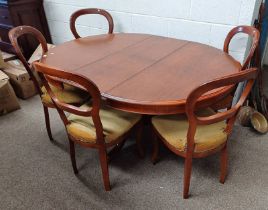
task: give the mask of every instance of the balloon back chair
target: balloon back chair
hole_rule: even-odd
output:
[[[255,27],[249,26],[245,26],[241,25],[243,26],[238,26],[234,28],[228,33],[224,43],[223,51],[229,54],[229,51],[230,43],[233,38],[236,34],[240,34],[243,33],[249,35],[250,38],[251,36],[251,45],[249,49],[248,55],[247,55],[241,68],[243,70],[248,68],[251,61],[252,60],[255,53],[258,49],[258,47],[260,35],[259,31]],[[233,98],[233,97],[235,93],[236,87],[234,87],[233,90],[230,95],[227,96],[227,97],[213,105],[212,108],[222,108],[226,106],[227,105],[231,105]]]
[[[186,103],[186,115],[180,115],[156,116],[152,118],[153,129],[155,134],[154,149],[152,160],[154,164],[158,159],[159,139],[173,152],[181,157],[185,158],[184,167],[184,184],[183,197],[188,198],[189,187],[192,168],[192,159],[206,157],[220,151],[221,153],[220,176],[220,182],[224,184],[227,171],[227,145],[228,139],[232,131],[233,127],[238,111],[245,101],[250,92],[258,72],[256,68],[251,69],[247,69],[238,73],[211,81],[196,88],[188,95]],[[245,87],[237,103],[234,105],[220,112],[216,112],[208,107],[201,110],[196,110],[196,106],[199,102],[200,97],[214,89],[230,86],[235,86],[241,82],[247,82]]]
[[[106,191],[110,190],[110,185],[108,167],[108,161],[111,156],[109,156],[112,152],[121,149],[126,139],[129,135],[132,129],[137,128],[137,142],[141,136],[142,125],[141,120],[141,116],[137,114],[129,113],[117,110],[101,105],[101,95],[99,89],[93,82],[86,78],[77,74],[66,72],[62,70],[52,68],[40,63],[36,62],[34,64],[36,70],[38,71],[46,89],[52,100],[66,128],[69,139],[70,149],[70,153],[73,169],[76,175],[78,172],[75,157],[75,143],[85,147],[98,149],[103,178],[104,186]],[[60,100],[47,82],[52,78],[50,77],[63,79],[70,84],[85,89],[91,97],[91,101],[79,107],[67,104]],[[111,153],[107,154],[107,149],[114,146]],[[64,112],[72,113],[67,118]],[[51,78],[48,81],[47,78]]]
[[[48,50],[47,43],[44,37],[41,32],[34,28],[30,26],[19,26],[14,28],[9,31],[9,37],[18,57],[27,71],[30,76],[41,99],[43,106],[45,117],[46,127],[49,138],[53,140],[52,134],[51,132],[49,115],[48,108],[55,108],[53,103],[45,88],[42,83],[40,83],[31,65],[27,61],[20,47],[19,38],[26,35],[31,36],[38,40],[41,45],[43,56]],[[71,87],[63,84],[64,83],[54,82],[52,80],[53,84],[52,88],[56,91],[56,95],[67,103],[74,104],[81,104],[88,99],[88,95],[83,90],[76,88]]]

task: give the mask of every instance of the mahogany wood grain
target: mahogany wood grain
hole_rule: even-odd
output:
[[[235,64],[232,59],[229,59],[229,56],[220,51],[208,46],[194,43],[188,43],[164,59],[160,60],[153,65],[145,69],[139,74],[109,91],[109,97],[107,93],[105,96],[109,98],[115,97],[119,97],[118,101],[125,103],[131,104],[138,109],[141,105],[149,109],[154,105],[161,113],[161,109],[169,108],[170,106],[174,105],[174,110],[170,109],[170,113],[175,113],[179,112],[180,105],[185,104],[185,100],[192,88],[200,85],[208,81],[208,79],[222,77],[234,73],[234,68],[228,68]],[[219,91],[212,96],[215,97],[217,96],[224,97],[223,91]],[[237,64],[237,72],[240,66]],[[183,106],[180,110],[184,110]]]
[[[72,72],[80,68],[89,66],[89,65],[99,61],[107,58],[111,55],[120,51],[123,49],[128,48],[150,37],[150,35],[141,36],[139,35],[135,35],[129,36],[125,34],[113,34],[105,35],[93,36],[83,38],[75,40],[73,40],[57,46],[49,50],[48,54],[44,55],[46,56],[42,58],[42,63]],[[90,69],[88,68],[86,71]]]
[[[140,34],[121,34],[119,33],[82,38],[65,43],[49,50],[42,60],[43,63],[70,72],[78,73],[92,80],[99,88],[102,96],[106,98],[108,104],[115,108],[126,111],[147,114],[161,114],[182,113],[185,109],[185,100],[191,89],[213,79],[222,77],[240,71],[241,65],[226,53],[218,49],[206,45],[164,37]],[[221,100],[231,92],[231,86],[214,91],[202,98],[203,106]]]
[[[110,92],[110,90],[119,84],[121,84],[125,81],[127,81],[131,78],[136,76],[145,69],[155,64],[155,63],[171,54],[175,51],[183,47],[188,42],[184,41],[179,41],[172,39],[168,39],[161,37],[157,37],[153,36],[138,43],[122,50],[91,64],[81,68],[77,69],[76,72],[84,75],[90,78],[94,81],[98,82],[100,88],[103,93]]]

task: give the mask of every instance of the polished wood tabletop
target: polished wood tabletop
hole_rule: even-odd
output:
[[[180,113],[184,112],[185,101],[189,93],[196,87],[211,80],[225,76],[240,71],[241,65],[230,56],[223,51],[207,45],[181,40],[157,36],[141,34],[128,34],[121,33],[117,34],[109,34],[93,36],[70,41],[62,44],[50,49],[47,54],[43,56],[41,62],[48,65],[70,72],[82,75],[93,81],[99,88],[102,95],[106,100],[107,104],[117,109],[144,114],[167,114]],[[200,107],[206,105],[214,103],[222,99],[232,90],[230,86],[210,92],[201,98]]]

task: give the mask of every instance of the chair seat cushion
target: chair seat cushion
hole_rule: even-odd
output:
[[[53,92],[59,100],[65,103],[72,104],[81,104],[85,102],[89,97],[88,93],[78,88],[73,87],[69,85],[64,85],[64,87],[62,88],[57,87],[50,85],[51,88]],[[42,102],[46,104],[50,104],[53,105],[51,98],[47,92],[44,86],[41,88],[43,95],[42,93],[41,99],[42,97]]]
[[[141,118],[141,116],[137,114],[129,113],[113,109],[108,107],[103,106],[100,110],[100,116],[103,127],[103,131],[105,136],[105,142],[110,143],[116,140],[121,136],[131,129]],[[67,125],[67,133],[78,140],[88,143],[96,143],[96,131],[91,117],[87,117],[79,116],[72,114],[68,117],[70,124]],[[80,108],[90,108],[91,105],[85,104]]]
[[[187,135],[189,123],[186,115],[168,115],[166,116],[157,116],[152,118],[152,123],[154,127],[163,138],[172,146],[179,151],[185,151],[187,144]],[[225,120],[220,122],[208,125],[198,125],[195,136],[195,152],[203,152],[211,150],[216,148],[222,144],[227,140],[227,135],[225,131],[226,125]],[[196,114],[199,116],[210,116],[216,113],[211,109],[204,109]]]

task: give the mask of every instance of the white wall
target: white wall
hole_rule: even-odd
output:
[[[213,46],[222,49],[224,40],[229,30],[238,25],[251,25],[255,6],[257,0],[44,0],[45,9],[53,42],[57,44],[73,39],[72,35],[69,28],[69,16],[77,9],[89,7],[96,8],[96,7],[108,10],[114,18],[115,26],[115,32],[147,33],[152,34],[199,42]],[[79,32],[84,36],[102,33],[106,33],[108,26],[104,18],[93,16],[86,16],[78,19],[77,26]],[[248,39],[244,36],[237,36],[235,40],[231,43],[231,54],[238,60],[243,60]]]

